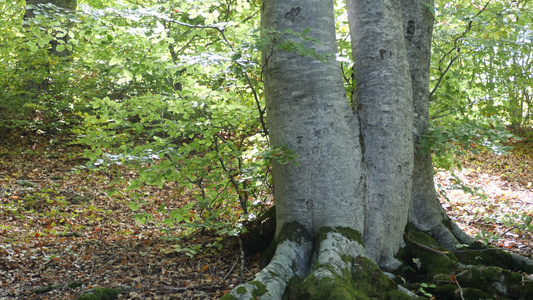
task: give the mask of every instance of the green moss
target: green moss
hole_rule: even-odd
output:
[[[304,281],[298,280],[291,281],[286,292],[286,297],[290,299],[410,299],[410,297],[398,290],[396,284],[384,274],[376,265],[366,258],[359,257],[351,262],[353,266],[352,270],[344,269],[341,275],[336,275],[332,278],[318,278],[313,274],[307,277]],[[331,266],[323,265],[316,268],[325,268],[331,270]]]
[[[429,291],[435,298],[440,300],[451,299],[456,299],[456,295],[459,293],[457,285],[453,284],[444,284],[430,290]],[[418,287],[417,289],[413,289],[413,291],[418,291]],[[467,298],[470,299],[472,298]]]
[[[242,294],[246,293],[247,289],[243,286],[239,286],[236,290],[237,295],[238,294]]]
[[[521,271],[529,273],[533,273],[533,267],[527,265],[516,261],[513,258],[509,253],[501,249],[487,246],[477,241],[472,243],[466,248],[456,251],[456,255],[462,263],[472,265],[485,265],[496,266],[513,271]]]
[[[321,227],[317,235],[317,243],[319,246],[322,241],[327,239],[330,232],[334,232],[339,233],[348,239],[353,241],[357,241],[360,244],[364,246],[364,241],[362,235],[357,231],[351,228],[345,227]]]
[[[266,286],[262,283],[258,281],[252,281],[247,283],[256,286],[256,289],[254,290],[252,294],[255,297],[253,298],[258,297],[264,295],[267,291],[267,290]]]
[[[295,242],[300,243],[302,238],[306,240],[311,240],[311,234],[304,226],[297,222],[288,222],[283,225],[280,231],[279,238],[278,236],[277,243],[278,245],[282,243],[287,240]]]
[[[255,286],[255,287],[252,292],[252,299],[255,299],[263,295],[267,292],[267,290],[266,286],[262,283],[258,281],[251,281],[246,284],[249,284]],[[242,295],[247,293],[248,291],[246,287],[244,286],[240,286],[236,288],[236,294],[238,295]],[[220,299],[224,299],[228,300],[233,299],[238,299],[238,298],[230,294],[226,294]]]
[[[494,297],[488,294],[481,290],[473,288],[466,288],[464,289],[463,290],[463,295],[464,299],[494,299]]]
[[[229,294],[226,294],[219,299],[223,300],[238,300],[238,298],[228,293]]]
[[[514,299],[526,299],[529,295],[533,295],[533,282],[526,280],[524,280],[521,274],[512,272],[498,267],[490,266],[474,266],[464,271],[458,279],[462,285],[475,288],[483,291],[489,294]]]
[[[334,278],[324,278],[318,279],[313,275],[312,275],[304,281],[300,287],[296,287],[296,297],[292,297],[292,299],[308,299],[312,300],[317,299],[368,299],[363,292],[357,290],[351,286],[350,278],[338,276]]]
[[[362,257],[358,257],[355,262],[355,266],[352,277],[355,287],[362,291],[367,295],[381,299],[410,299],[410,297],[398,290],[396,283],[385,275],[372,261],[367,258]]]
[[[435,275],[444,274],[448,277],[458,270],[458,261],[457,257],[445,249],[437,246],[439,245],[432,237],[425,233],[413,229],[412,225],[407,227],[405,238],[406,246],[399,250],[397,257],[404,262],[405,266],[403,271],[400,275],[408,280],[416,282],[432,282]]]
[[[404,262],[405,266],[397,275],[411,283],[402,285],[412,291],[418,291],[420,285],[415,282],[435,283],[437,287],[429,289],[424,288],[425,291],[434,295],[436,299],[461,299],[459,287],[454,282],[450,282],[451,274],[455,275],[463,291],[463,299],[529,299],[533,292],[533,282],[524,280],[519,270],[530,274],[529,267],[521,263],[517,263],[509,253],[499,249],[488,247],[478,242],[471,243],[467,248],[452,253],[440,247],[430,236],[425,233],[415,230],[413,226],[408,226],[405,237],[406,246],[400,250],[397,257]]]
[[[79,300],[112,300],[117,299],[119,294],[123,292],[125,290],[122,288],[117,289],[111,288],[95,288],[90,291],[91,292],[86,292],[76,299]]]
[[[68,287],[72,289],[73,289],[83,286],[83,283],[81,282],[73,282],[69,284]]]

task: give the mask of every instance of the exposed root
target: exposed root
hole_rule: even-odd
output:
[[[398,289],[396,284],[383,273],[370,259],[366,258],[364,247],[356,231],[346,228],[332,228],[326,227],[321,229],[318,236],[323,238],[319,240],[317,260],[313,271],[302,281],[293,280],[287,292],[289,299],[364,299],[368,298],[393,299],[411,299],[408,295]]]
[[[293,224],[293,228],[288,227],[287,233],[291,236],[280,237],[280,241],[275,254],[272,260],[257,276],[253,281],[238,286],[229,294],[224,296],[222,299],[281,299],[284,292],[289,281],[295,277],[304,278],[309,271],[311,256],[313,245],[309,234],[302,228]]]
[[[408,281],[403,286],[412,291],[418,291],[424,295],[431,294],[438,299],[486,299],[490,298],[507,299],[529,299],[528,295],[533,294],[533,280],[527,275],[533,273],[533,265],[531,261],[511,254],[503,250],[486,246],[478,242],[471,243],[462,250],[450,251],[439,246],[437,242],[427,234],[416,230],[411,227],[407,228],[406,241],[407,246],[400,251],[399,258],[405,262],[405,266],[398,274],[402,279]],[[413,284],[408,282],[417,282]]]

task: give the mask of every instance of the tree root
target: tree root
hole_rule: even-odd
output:
[[[324,227],[319,232],[315,238],[316,251],[314,260],[310,259],[313,246],[310,239],[304,237],[297,240],[293,238],[284,240],[280,243],[272,260],[267,267],[260,272],[255,280],[236,287],[230,294],[226,295],[221,299],[356,299],[370,297],[389,299],[410,299],[411,297],[399,290],[397,284],[384,274],[371,260],[366,257],[361,235],[352,229]]]
[[[533,274],[533,265],[531,261],[509,253],[503,250],[486,246],[478,242],[473,242],[460,250],[450,251],[439,246],[435,240],[427,234],[416,230],[411,226],[407,228],[406,239],[406,247],[401,250],[398,257],[405,262],[404,267],[396,273],[401,279],[407,281],[403,286],[409,290],[422,292],[426,297],[430,294],[438,299],[528,299],[533,293],[533,277],[527,274]],[[408,282],[416,282],[415,285]]]
[[[308,274],[311,258],[311,253],[313,246],[310,235],[306,230],[296,224],[286,224],[286,231],[283,230],[284,236],[280,236],[277,248],[274,256],[269,264],[258,274],[254,280],[241,285],[233,289],[231,293],[224,296],[222,299],[281,299],[290,280],[297,277],[303,278]]]

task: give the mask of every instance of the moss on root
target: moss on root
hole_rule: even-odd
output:
[[[318,246],[324,240],[328,239],[328,234],[331,232],[339,233],[345,237],[350,240],[359,242],[359,244],[364,245],[364,241],[362,235],[357,231],[351,228],[345,227],[322,227],[319,231],[316,238],[317,242],[316,243]]]
[[[247,284],[255,286],[255,288],[252,292],[252,298],[250,299],[256,299],[261,296],[265,294],[267,290],[266,286],[262,283],[258,281],[251,281],[247,283]],[[242,295],[247,293],[247,288],[244,286],[238,286],[236,290],[236,294],[238,295]],[[230,294],[227,294],[222,297],[219,299],[226,300],[231,300],[240,299]]]
[[[398,256],[405,264],[404,269],[400,272],[402,277],[406,278],[410,281],[417,282],[431,282],[434,277],[439,274],[446,274],[450,276],[456,272],[458,268],[458,261],[457,257],[445,249],[438,246],[438,244],[432,237],[425,233],[415,230],[409,225],[405,235],[406,246],[399,251]]]
[[[405,263],[404,267],[397,274],[409,282],[417,284],[403,284],[404,287],[414,292],[419,291],[420,283],[432,283],[437,285],[430,289],[423,289],[439,299],[530,299],[533,294],[533,282],[519,272],[532,273],[531,267],[522,262],[516,262],[510,254],[502,250],[488,247],[478,242],[474,242],[466,248],[453,253],[437,246],[437,243],[427,234],[415,230],[409,225],[405,237],[406,246],[400,250],[397,257]]]
[[[344,270],[342,275],[336,275],[332,278],[327,277],[317,278],[314,274],[308,277],[304,280],[292,280],[285,293],[285,299],[412,299],[397,289],[397,285],[390,279],[372,262],[368,259],[363,257],[359,257],[352,261],[352,270]],[[329,266],[317,266],[317,268],[329,268]]]
[[[286,222],[282,227],[278,238],[276,242],[278,245],[282,243],[287,240],[292,241],[296,243],[300,243],[302,238],[306,240],[311,240],[311,235],[307,229],[301,224],[297,222]]]
[[[473,242],[463,249],[456,251],[455,254],[463,264],[476,265],[487,265],[496,266],[516,272],[520,271],[532,274],[533,272],[533,267],[525,264],[526,263],[515,261],[510,253],[498,248],[487,246],[480,242]]]
[[[508,270],[492,266],[472,266],[457,275],[457,280],[463,285],[484,291],[494,297],[503,297],[511,299],[527,299],[533,295],[533,282],[524,278],[521,274],[512,272]]]

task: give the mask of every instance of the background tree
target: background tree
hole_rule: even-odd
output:
[[[469,135],[484,132],[480,135],[486,137],[495,135],[488,129],[500,129],[504,123],[513,123],[512,128],[518,128],[520,122],[522,126],[529,126],[528,84],[521,80],[528,81],[530,65],[528,58],[530,40],[527,34],[531,18],[531,3],[527,1],[492,1],[468,3],[462,1],[446,2],[436,2],[436,27],[433,45],[431,88],[431,107],[430,114],[432,122],[430,132],[438,131],[463,141],[462,132],[469,132]],[[485,139],[486,145],[491,143]],[[495,147],[496,151],[503,151]]]
[[[44,16],[46,18],[54,19],[55,18],[59,19],[64,15],[75,12],[77,8],[77,0],[26,0],[26,8],[24,16],[25,21],[29,22],[36,17],[37,14]],[[54,38],[50,40],[51,46],[50,52],[57,56],[68,56],[69,51],[65,46],[68,40],[69,36],[68,32],[70,27],[74,24],[67,22],[60,28],[55,28],[60,31],[53,34]]]

